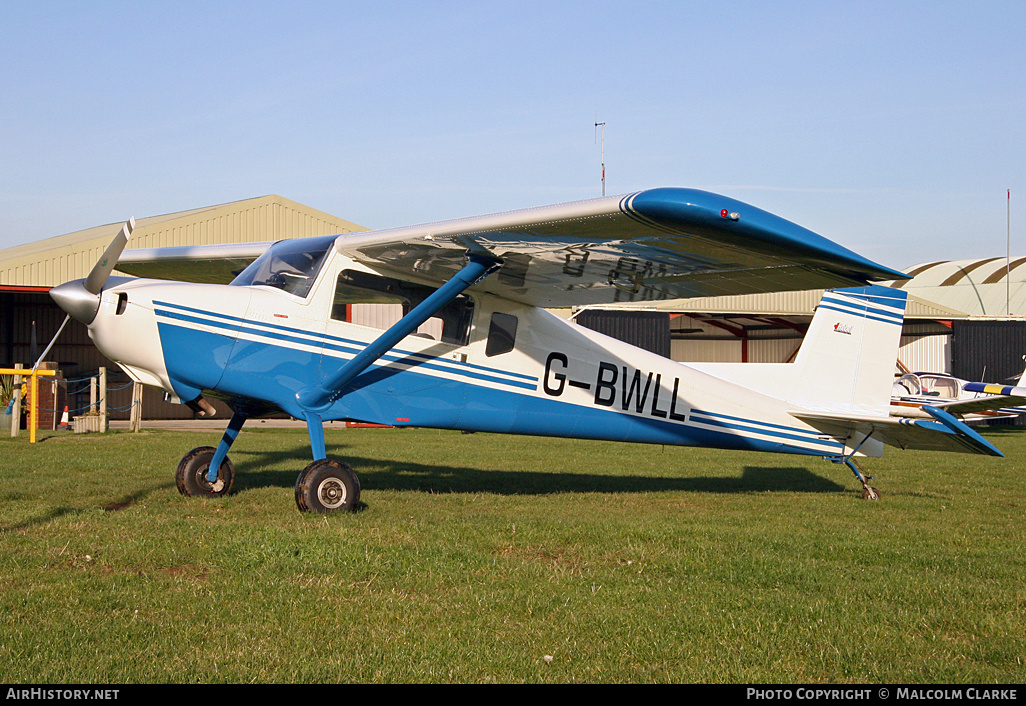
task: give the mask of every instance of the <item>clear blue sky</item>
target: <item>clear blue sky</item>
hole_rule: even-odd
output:
[[[371,228],[395,226],[599,196],[601,189],[595,120],[606,121],[607,194],[658,186],[688,186],[724,193],[783,216],[889,266],[1006,254],[1006,189],[1011,189],[1012,255],[1026,252],[1026,1],[744,2],[498,2],[28,2],[0,0],[0,248],[102,224],[275,193]]]

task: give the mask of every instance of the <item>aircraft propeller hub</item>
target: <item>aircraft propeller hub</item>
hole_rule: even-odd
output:
[[[88,326],[94,321],[99,308],[100,296],[87,290],[85,286],[86,279],[79,279],[53,287],[50,291],[51,298],[68,314],[76,320]]]

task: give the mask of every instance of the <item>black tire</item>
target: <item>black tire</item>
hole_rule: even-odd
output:
[[[328,514],[355,511],[359,505],[360,491],[359,478],[350,466],[332,459],[322,459],[309,464],[298,476],[295,488],[296,504],[301,511]]]
[[[198,447],[185,455],[179,463],[176,474],[176,485],[181,494],[192,497],[221,497],[231,492],[234,481],[234,468],[229,458],[225,457],[219,469],[217,481],[213,484],[207,481],[206,476],[215,452],[214,447]]]

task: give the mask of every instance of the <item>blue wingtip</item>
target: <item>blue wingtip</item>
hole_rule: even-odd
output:
[[[693,189],[666,187],[639,192],[631,199],[631,208],[649,217],[690,226],[709,226],[722,228],[726,220],[735,225],[738,234],[762,242],[766,248],[787,251],[803,251],[813,261],[819,260],[831,268],[843,267],[864,281],[903,281],[911,278],[907,274],[872,261],[828,239],[790,221],[740,201],[714,193]]]

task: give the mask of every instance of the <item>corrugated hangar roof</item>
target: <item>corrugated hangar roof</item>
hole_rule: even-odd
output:
[[[366,230],[366,228],[276,195],[261,197],[157,216],[138,218],[127,248],[145,248],[269,241]],[[123,224],[118,222],[0,250],[0,287],[51,287],[87,275]]]
[[[998,257],[980,259],[924,263],[905,270],[914,279],[890,285],[902,288],[918,297],[964,313],[965,317],[988,318],[1026,318],[1026,258],[1012,258]]]

